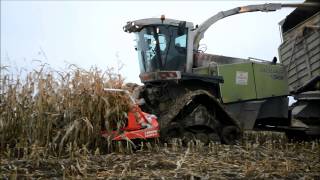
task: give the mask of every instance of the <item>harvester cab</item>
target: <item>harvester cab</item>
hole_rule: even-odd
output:
[[[123,29],[127,32],[136,32],[137,44],[136,49],[138,53],[139,63],[140,67],[141,75],[140,77],[142,81],[148,81],[164,79],[177,79],[181,77],[179,72],[184,72],[186,67],[188,34],[191,29],[193,29],[193,24],[188,22],[169,19],[165,19],[164,15],[160,19],[156,18],[138,20],[138,21],[129,22]],[[151,75],[157,76],[152,72],[168,72],[167,74],[163,73],[157,78],[152,78]]]
[[[159,18],[152,18],[133,21],[128,22],[123,28],[124,31],[130,33],[135,33],[136,35],[137,44],[136,49],[138,53],[139,63],[141,72],[140,77],[142,82],[146,82],[169,79],[181,79],[184,73],[192,73],[193,68],[196,68],[195,55],[198,51],[200,40],[203,38],[204,34],[209,27],[218,21],[226,17],[242,13],[259,11],[266,12],[275,11],[280,9],[283,7],[294,7],[301,6],[301,4],[286,4],[270,3],[272,4],[252,5],[239,7],[225,11],[223,11],[209,18],[201,24],[194,26],[192,22],[181,21],[172,19],[166,19],[164,15]]]

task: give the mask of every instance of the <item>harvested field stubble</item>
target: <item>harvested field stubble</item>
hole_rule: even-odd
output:
[[[111,71],[103,72],[95,68],[87,71],[72,67],[69,72],[60,73],[51,71],[40,70],[29,73],[26,80],[15,79],[9,76],[2,76],[1,83],[0,131],[1,145],[0,178],[59,178],[100,179],[248,179],[252,178],[269,179],[315,179],[320,177],[320,145],[319,141],[289,143],[283,133],[267,132],[245,132],[243,140],[239,145],[223,145],[211,142],[207,147],[197,141],[191,141],[186,147],[182,146],[182,140],[174,139],[170,142],[162,144],[158,142],[141,142],[140,146],[133,152],[130,142],[120,142],[112,143],[100,136],[101,129],[111,129],[111,126],[120,126],[124,119],[124,114],[129,108],[128,99],[121,94],[107,93],[102,88],[123,88],[123,79]]]
[[[245,141],[239,145],[224,145],[213,143],[205,146],[199,142],[190,142],[187,147],[183,147],[179,140],[173,140],[167,144],[161,144],[143,143],[135,153],[123,149],[123,153],[115,152],[102,155],[100,154],[89,153],[82,149],[74,152],[73,156],[66,158],[51,157],[35,159],[31,158],[32,157],[19,159],[7,158],[1,160],[0,170],[3,172],[3,177],[31,177],[35,178],[64,177],[69,177],[103,179],[251,179],[304,179],[317,179],[320,175],[320,162],[319,158],[320,150],[320,145],[319,141],[295,143],[288,143],[283,134],[267,132],[247,132],[245,135]]]

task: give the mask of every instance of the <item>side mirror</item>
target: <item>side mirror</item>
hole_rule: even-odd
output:
[[[184,34],[185,34],[186,22],[187,21],[180,21],[178,27],[178,33],[177,31],[178,36],[180,36]]]

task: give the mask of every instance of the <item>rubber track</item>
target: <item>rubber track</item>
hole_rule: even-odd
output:
[[[201,95],[205,95],[212,99],[215,103],[215,107],[221,108],[220,109],[220,111],[225,113],[223,121],[220,120],[221,123],[226,124],[234,125],[240,128],[240,122],[234,119],[226,112],[217,99],[206,91],[204,90],[195,90],[197,91],[192,91],[185,94],[176,99],[174,103],[172,103],[170,108],[168,112],[162,114],[159,119],[160,127],[162,129],[168,128],[168,124],[173,120],[175,120],[175,118],[179,113],[186,105],[189,101],[191,101],[196,97]]]

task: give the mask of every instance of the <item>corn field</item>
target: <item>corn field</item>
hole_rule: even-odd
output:
[[[72,148],[75,146],[83,146],[93,149],[100,148],[105,145],[104,141],[100,135],[101,130],[109,130],[114,127],[119,127],[123,125],[126,113],[129,109],[129,98],[122,94],[106,92],[103,88],[122,88],[123,84],[123,80],[121,76],[113,73],[111,69],[104,72],[94,67],[88,71],[72,66],[69,72],[61,72],[49,70],[42,65],[39,69],[28,73],[24,79],[7,75],[3,75],[1,81],[1,87],[0,126],[1,150],[7,148],[12,149],[16,149],[15,153],[17,157],[26,155],[32,146],[44,147],[44,154],[53,154],[57,156],[65,155],[67,147]]]
[[[24,76],[18,76],[2,73],[0,80],[1,85],[0,120],[0,178],[7,179],[46,179],[51,178],[72,179],[258,179],[315,179],[320,178],[320,144],[318,140],[307,142],[289,142],[283,133],[267,132],[245,132],[242,142],[237,145],[225,145],[213,142],[205,146],[199,141],[190,141],[185,147],[180,139],[173,139],[167,143],[161,143],[157,140],[140,142],[137,148],[133,149],[131,142],[112,142],[108,139],[101,136],[101,130],[111,131],[123,126],[126,122],[126,113],[130,108],[129,98],[121,93],[111,93],[104,90],[106,88],[126,88],[122,77],[111,69],[103,71],[98,68],[93,68],[86,70],[71,65],[66,72],[49,70],[44,65]],[[5,68],[1,67],[3,73]]]

